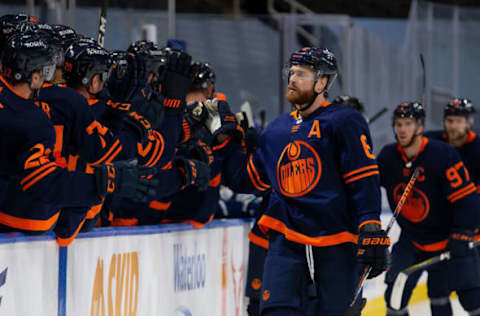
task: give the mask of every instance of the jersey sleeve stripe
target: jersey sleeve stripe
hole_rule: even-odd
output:
[[[82,228],[85,221],[85,219],[83,219],[75,231],[70,237],[66,238],[62,238],[58,236],[56,238],[58,245],[62,247],[66,247],[70,245],[78,234],[81,229]]]
[[[345,179],[349,177],[365,171],[373,169],[377,169],[378,171],[378,165],[371,165],[369,166],[363,167],[352,171],[347,173],[343,175],[344,180]]]
[[[210,180],[208,185],[211,187],[218,187],[220,185],[221,181],[221,175],[222,175],[220,171],[215,177]]]
[[[249,164],[247,164],[247,171],[251,181],[255,188],[259,190],[260,191],[266,191],[267,189],[263,187],[260,186],[256,181],[255,177],[254,177]]]
[[[50,230],[57,221],[57,220],[61,212],[56,212],[54,215],[47,219],[26,219],[14,216],[1,212],[0,213],[0,224],[15,228],[22,230],[31,231],[45,231]]]
[[[318,247],[331,246],[349,242],[357,244],[358,239],[358,235],[353,234],[347,231],[341,232],[334,234],[317,237],[311,237],[300,233],[288,228],[285,224],[279,220],[274,218],[267,215],[262,215],[258,223],[259,226],[264,233],[271,229],[279,232],[285,235],[286,238],[291,241],[303,244],[307,244]]]
[[[474,192],[476,192],[476,188],[474,187],[471,188],[467,191],[459,195],[457,195],[449,201],[452,203],[453,203],[458,200]]]
[[[476,186],[476,189],[479,194],[480,192],[480,186]]]
[[[172,203],[173,202],[162,202],[154,200],[150,202],[149,207],[150,208],[155,210],[162,211],[168,210],[168,209]]]
[[[156,133],[157,138],[154,139],[156,139],[155,150],[154,148],[154,153],[149,160],[145,165],[145,166],[150,167],[154,166],[158,161],[162,155],[164,150],[164,141],[162,135],[158,133]]]
[[[121,142],[117,139],[112,145],[105,155],[104,155],[98,160],[90,164],[91,165],[97,165],[102,163],[106,161],[109,157],[115,150],[119,145],[120,143]]]
[[[39,175],[23,186],[22,187],[23,191],[25,191],[28,189],[43,178],[57,169],[57,167],[55,166],[48,169]]]
[[[51,162],[37,169],[21,180],[20,183],[23,187],[23,184],[30,180],[30,179],[34,177],[38,174],[42,172],[44,170],[50,167],[55,166],[55,163],[53,162]]]
[[[248,239],[254,244],[268,250],[269,246],[269,242],[268,240],[257,235],[250,231],[248,235]]]
[[[88,211],[86,215],[86,219],[91,219],[95,218],[95,217],[101,210],[103,205],[103,201],[102,203],[92,206]]]
[[[265,189],[269,189],[270,187],[270,185],[264,183],[261,179],[257,171],[253,162],[253,155],[251,154],[248,161],[248,164],[251,168],[254,174],[259,185],[265,188]]]
[[[374,175],[379,175],[379,171],[378,170],[374,170],[376,171],[373,171],[361,174],[355,177],[345,180],[345,184],[348,184],[352,182],[356,181],[360,179]]]
[[[457,195],[461,195],[465,192],[468,191],[473,188],[476,189],[473,183],[470,183],[470,184],[454,192],[447,197],[448,200],[452,200],[452,199],[456,198]]]
[[[222,144],[217,145],[212,148],[213,151],[218,150],[223,148],[227,146],[228,142],[229,143],[232,138],[230,135]]]

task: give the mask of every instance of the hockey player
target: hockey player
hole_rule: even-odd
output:
[[[135,167],[131,163],[121,162],[113,164],[98,164],[93,174],[70,172],[58,165],[52,156],[55,146],[55,131],[49,118],[50,108],[48,104],[33,101],[44,81],[52,79],[55,71],[54,53],[40,36],[35,34],[23,35],[19,34],[13,36],[8,42],[2,57],[2,76],[0,76],[0,126],[1,132],[0,143],[2,180],[8,182],[7,193],[1,202],[0,227],[1,232],[14,231],[39,234],[49,231],[54,227],[59,217],[59,209],[66,207],[88,207],[100,202],[107,193],[114,193],[143,201],[151,189],[152,181],[139,177],[150,175],[154,170],[148,171],[144,168]]]
[[[453,315],[448,300],[451,291],[456,291],[462,306],[473,315],[480,310],[480,264],[477,250],[468,248],[468,243],[473,239],[473,232],[479,222],[479,197],[470,175],[456,150],[448,144],[423,137],[425,113],[421,103],[403,102],[394,110],[393,125],[397,142],[384,147],[378,157],[382,185],[386,189],[390,208],[394,209],[411,174],[415,168],[419,168],[420,172],[411,194],[404,205],[397,220],[402,230],[399,240],[392,248],[392,268],[387,273],[385,281],[387,285],[385,296],[387,304],[387,315],[408,315],[407,304],[421,272],[409,277],[402,297],[401,310],[397,311],[390,308],[390,299],[394,278],[400,271],[418,262],[437,255],[443,251],[450,250],[451,260],[431,266],[428,270],[427,286],[433,316],[444,315]]]
[[[307,298],[303,294],[308,286],[311,297],[316,295],[318,302],[316,313],[324,315],[343,315],[353,296],[360,274],[356,262],[372,265],[372,278],[384,271],[387,265],[389,239],[385,235],[379,220],[380,206],[379,176],[375,158],[371,152],[371,144],[368,126],[360,114],[352,109],[326,101],[326,96],[337,75],[336,57],[327,49],[306,47],[291,54],[288,72],[288,85],[286,97],[296,108],[292,113],[282,115],[271,123],[262,133],[257,151],[246,158],[240,148],[227,159],[223,171],[226,183],[235,191],[263,192],[272,189],[269,204],[265,213],[259,220],[260,229],[269,234],[269,248],[264,267],[261,309],[262,315],[303,315]],[[218,102],[218,111],[222,125],[216,134],[233,131],[228,105],[224,102]],[[371,238],[379,238],[382,242],[374,245],[367,242]]]
[[[477,160],[480,155],[480,141],[475,132],[472,131],[473,125],[473,117],[476,111],[471,101],[464,98],[453,98],[444,108],[444,131],[434,131],[426,132],[425,136],[429,138],[444,141],[456,148],[459,153],[461,158],[468,170],[473,183],[477,186],[477,191],[480,191],[480,165]]]
[[[149,203],[148,208],[134,207],[124,208],[120,205],[111,207],[116,218],[130,215],[130,220],[115,221],[123,223],[157,224],[161,222],[189,222],[198,228],[204,226],[212,220],[216,210],[219,196],[218,191],[221,179],[221,158],[215,156],[208,144],[211,140],[210,132],[203,124],[207,115],[207,111],[203,104],[197,102],[206,101],[206,97],[191,99],[191,93],[199,89],[206,79],[208,84],[212,84],[210,76],[202,76],[206,73],[192,67],[193,83],[185,98],[193,103],[187,104],[183,127],[183,132],[177,147],[176,159],[193,162],[197,171],[197,184],[186,187],[180,192],[167,197],[160,196]],[[132,211],[141,208],[142,212]],[[209,68],[209,72],[214,71]]]

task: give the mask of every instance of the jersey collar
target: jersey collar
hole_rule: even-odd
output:
[[[4,75],[0,75],[0,81],[5,85],[7,89],[17,96],[21,98],[21,99],[28,100],[28,99],[24,97],[15,91],[13,87],[9,84],[3,76]]]
[[[406,155],[404,151],[404,148],[399,145],[397,146],[397,150],[400,152],[402,159],[405,163],[412,162],[414,162],[418,157],[424,150],[429,141],[427,137],[422,136],[422,143],[420,148],[419,151],[416,156],[409,160]]]

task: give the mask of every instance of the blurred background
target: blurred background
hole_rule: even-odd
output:
[[[304,46],[327,47],[335,53],[339,62],[339,76],[329,96],[348,95],[357,97],[365,104],[367,118],[386,107],[389,111],[370,125],[376,152],[385,144],[393,140],[391,125],[391,109],[404,100],[416,100],[425,102],[427,113],[427,129],[442,128],[442,108],[452,96],[469,97],[477,107],[480,100],[479,78],[480,60],[480,0],[436,1],[396,0],[345,0],[325,1],[303,0],[165,0],[161,1],[143,0],[130,1],[122,0],[97,1],[89,0],[68,0],[24,1],[2,0],[0,14],[24,12],[38,17],[45,22],[71,25],[81,34],[97,38],[100,10],[105,4],[108,8],[105,42],[106,49],[124,49],[135,40],[148,39],[164,47],[169,40],[173,45],[180,45],[197,60],[210,62],[216,71],[218,91],[225,93],[233,108],[237,111],[243,102],[249,101],[256,116],[263,110],[269,122],[279,114],[290,110],[290,105],[284,98],[285,82],[281,72],[291,52]],[[425,68],[419,59],[422,54]]]

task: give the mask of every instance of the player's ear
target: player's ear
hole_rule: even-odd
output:
[[[322,76],[316,83],[314,87],[314,91],[317,93],[319,93],[324,90],[328,81],[328,77],[326,76]]]
[[[36,89],[40,88],[43,83],[44,79],[40,73],[36,71],[37,72],[33,72],[31,78],[31,88],[32,86],[35,90]]]

